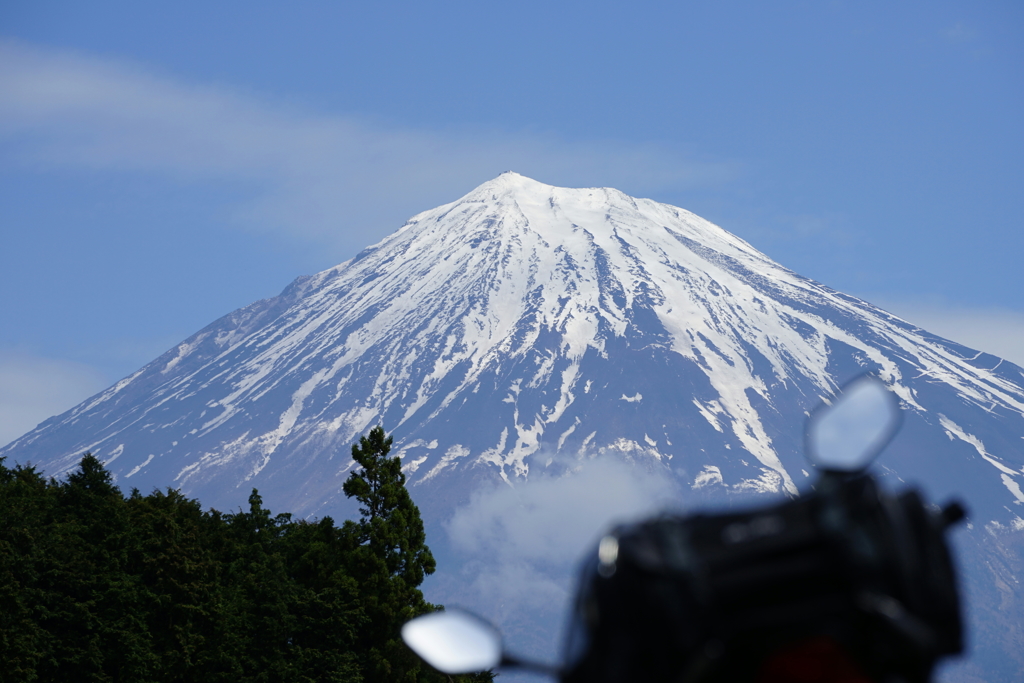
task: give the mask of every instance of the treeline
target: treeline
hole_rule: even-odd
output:
[[[226,514],[209,509],[171,489],[124,497],[100,461],[86,453],[78,469],[64,481],[45,478],[31,466],[8,468],[0,458],[0,681],[198,681],[420,683],[452,681],[421,663],[399,640],[400,625],[412,617],[438,608],[425,602],[417,586],[435,569],[418,511],[405,488],[399,460],[388,455],[391,439],[378,427],[352,449],[361,468],[346,480],[343,491],[360,502],[362,519],[337,526],[329,517],[311,523],[266,510],[256,489],[249,498],[249,511]],[[493,675],[486,673],[460,681],[491,681]]]

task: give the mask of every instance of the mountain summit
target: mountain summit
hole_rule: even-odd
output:
[[[595,459],[613,459],[674,482],[689,496],[704,500],[750,491],[794,495],[810,481],[802,451],[802,428],[807,412],[841,383],[867,370],[876,373],[897,393],[906,411],[905,428],[880,463],[891,476],[920,481],[935,495],[958,493],[970,503],[979,534],[1021,534],[1024,472],[1024,371],[1015,365],[937,337],[866,303],[789,271],[728,232],[682,209],[605,188],[559,189],[508,171],[452,203],[416,215],[396,232],[337,267],[295,281],[280,294],[224,316],[129,377],[1,449],[0,455],[33,462],[55,476],[69,471],[87,449],[104,461],[122,487],[179,487],[205,504],[225,509],[242,506],[250,489],[257,486],[272,507],[315,516],[347,513],[340,486],[352,465],[350,445],[377,423],[393,434],[415,497],[435,526],[487,484],[517,487],[538,477],[571,474]],[[1015,586],[1017,563],[1000,560],[981,584]]]
[[[843,295],[781,267],[740,239],[687,211],[605,188],[559,189],[508,171],[452,203],[415,215],[397,232],[335,268],[294,281],[283,293],[225,316],[126,379],[61,416],[49,420],[2,451],[43,464],[54,475],[70,469],[85,449],[102,458],[125,486],[175,485],[211,504],[234,502],[254,486],[275,492],[280,504],[301,513],[323,513],[335,501],[350,460],[347,446],[377,423],[394,433],[412,483],[495,476],[512,483],[561,455],[581,459],[610,452],[700,485],[794,493],[803,468],[799,429],[805,412],[850,375],[867,370],[879,373],[910,409],[969,447],[1002,480],[1005,503],[1020,503],[1020,470],[959,425],[955,410],[934,410],[952,400],[978,416],[1001,415],[1024,434],[1021,369],[932,336],[858,299]]]
[[[782,267],[727,231],[682,209],[626,196],[613,188],[557,188],[508,171],[457,201],[415,216],[388,238],[334,268],[296,281],[279,296],[230,313],[128,378],[8,445],[3,453],[45,464],[54,475],[70,469],[87,449],[103,459],[125,485],[176,485],[212,504],[233,488],[244,494],[252,485],[275,490],[296,512],[315,513],[333,500],[350,462],[347,445],[378,423],[393,431],[411,480],[418,484],[461,471],[514,481],[561,454],[580,459],[608,452],[683,476],[690,483],[793,493],[803,467],[799,432],[806,410],[853,373],[875,371],[895,390],[907,408],[967,444],[1002,478],[1006,503],[1021,503],[1020,466],[1011,466],[930,402],[954,400],[973,412],[1004,417],[1024,433],[1021,370],[916,329],[878,308],[820,285]]]

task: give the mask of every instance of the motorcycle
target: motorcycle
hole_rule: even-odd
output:
[[[514,667],[550,674],[564,683],[618,683],[637,680],[700,683],[747,681],[759,683],[927,683],[939,658],[962,652],[963,630],[957,580],[946,537],[948,529],[966,515],[957,501],[940,508],[929,504],[913,489],[895,493],[884,488],[866,469],[899,430],[903,416],[895,395],[876,377],[863,374],[810,414],[805,432],[805,452],[812,465],[821,472],[811,491],[791,500],[743,512],[661,516],[616,528],[603,536],[583,564],[561,666],[551,666],[507,654],[499,630],[475,614],[454,610],[423,615],[405,624],[401,635],[410,648],[437,670],[451,674]]]

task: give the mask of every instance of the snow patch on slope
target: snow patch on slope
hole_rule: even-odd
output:
[[[940,423],[950,438],[956,438],[973,446],[980,456],[987,462],[1001,472],[1001,481],[1014,497],[1017,504],[1024,503],[1024,496],[1019,483],[1015,481],[1013,477],[1018,476],[1017,472],[1004,464],[995,456],[989,453],[980,439],[973,435],[967,433],[945,415],[939,414]]]
[[[838,349],[881,377],[910,411],[929,412],[911,386],[920,382],[948,387],[967,405],[1024,416],[1024,397],[1019,386],[994,370],[974,367],[972,357],[885,312],[792,273],[733,235],[687,211],[606,188],[559,189],[507,172],[452,203],[415,215],[400,230],[345,263],[306,279],[274,301],[241,310],[180,344],[156,362],[70,412],[54,430],[114,405],[141,375],[160,385],[146,401],[131,401],[88,446],[121,443],[142,424],[162,425],[167,412],[201,395],[202,406],[179,419],[191,421],[181,432],[198,445],[175,469],[178,482],[208,480],[219,471],[231,471],[236,486],[275,466],[271,458],[298,445],[323,444],[323,458],[348,457],[336,444],[349,442],[380,422],[432,439],[451,411],[498,391],[492,442],[455,444],[451,435],[402,462],[413,483],[422,483],[471,463],[494,468],[506,483],[530,476],[530,458],[548,449],[583,459],[605,451],[661,463],[688,452],[648,424],[627,434],[604,428],[603,416],[657,408],[665,397],[596,374],[594,359],[619,363],[621,349],[646,357],[655,352],[695,375],[693,394],[679,398],[721,436],[721,448],[748,452],[751,471],[731,488],[797,493],[773,440],[780,391],[795,391],[809,403],[836,390],[833,362]],[[1013,482],[1021,474],[955,426],[946,427]],[[83,449],[57,457],[70,468]]]

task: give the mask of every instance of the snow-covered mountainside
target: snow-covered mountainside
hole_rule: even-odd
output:
[[[608,189],[558,189],[508,171],[448,205],[418,214],[394,234],[337,267],[295,281],[280,296],[252,304],[218,320],[129,377],[0,450],[0,456],[36,463],[55,476],[70,470],[87,449],[105,461],[123,488],[176,486],[216,508],[238,507],[256,486],[274,508],[312,515],[345,513],[340,486],[350,466],[349,445],[376,423],[393,433],[415,496],[427,516],[443,520],[485,483],[499,481],[515,487],[547,472],[571,472],[600,455],[628,461],[705,498],[746,491],[794,494],[809,481],[800,434],[806,412],[848,378],[868,370],[879,373],[907,408],[906,426],[881,463],[895,477],[919,481],[938,496],[958,492],[969,501],[979,535],[986,524],[992,538],[1024,529],[1024,371],[1015,365],[936,337],[871,305],[790,272],[730,233],[684,210]],[[1018,590],[1010,563],[992,570],[995,580]]]

